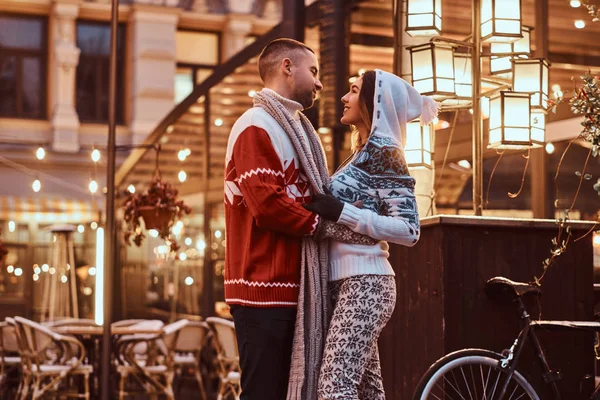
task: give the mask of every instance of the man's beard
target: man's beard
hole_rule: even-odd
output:
[[[312,91],[308,92],[298,90],[294,93],[295,96],[294,100],[301,104],[302,105],[304,110],[311,108],[314,104],[313,92]]]

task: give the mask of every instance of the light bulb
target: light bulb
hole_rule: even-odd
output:
[[[190,286],[194,283],[194,279],[190,276],[189,276],[187,277],[186,277],[184,282],[185,282],[186,285]]]
[[[185,171],[184,170],[180,170],[178,174],[178,178],[180,182],[185,182],[187,178],[187,175]]]
[[[88,274],[91,276],[95,276],[96,274],[96,268],[94,267],[90,267],[88,270]]]
[[[251,90],[248,92],[248,96],[252,98],[255,96],[256,92],[255,90]]]
[[[85,227],[81,224],[79,225],[78,225],[77,229],[79,233],[84,233],[85,229]]]
[[[463,159],[458,162],[458,166],[459,165],[464,168],[469,169],[471,168],[471,165],[469,161]]]
[[[574,22],[574,26],[579,29],[583,29],[585,26],[586,25],[584,21],[582,20],[577,20]]]
[[[44,159],[46,153],[44,148],[39,146],[36,152],[36,157],[40,160]]]
[[[188,237],[188,238],[185,239],[185,243],[188,247],[189,246],[192,244],[192,239]]]
[[[61,278],[60,277],[62,283],[67,283],[68,279],[66,275],[62,275]]]
[[[23,274],[23,270],[20,268],[16,268],[14,271],[15,276],[17,276],[17,277],[22,275]]]
[[[187,157],[187,155],[186,151],[182,149],[178,153],[178,159],[183,162]]]
[[[581,6],[581,2],[578,0],[571,0],[570,2],[570,6],[573,8],[577,8]]]
[[[186,253],[182,252],[179,254],[179,258],[181,261],[185,261],[187,257]]]
[[[214,122],[215,126],[219,127],[223,125],[223,120],[220,118],[216,118]]]
[[[132,184],[130,184],[127,189],[128,192],[132,194],[134,194],[136,191],[135,186]]]
[[[37,193],[38,192],[41,190],[41,182],[37,179],[32,183],[32,187],[33,191]]]
[[[38,275],[41,273],[41,268],[40,270],[39,266],[35,266],[37,267],[34,267],[34,272],[37,276]]]
[[[8,266],[7,267],[7,272],[9,273],[13,273],[14,271],[14,266],[10,265]]]
[[[33,281],[38,281],[39,279],[39,274],[34,274],[33,277]]]
[[[48,272],[49,270],[49,265],[47,264],[43,264],[41,268],[43,272]]]
[[[92,230],[96,230],[98,226],[99,225],[95,222],[92,222],[90,225],[90,226]]]
[[[91,193],[96,193],[98,189],[98,184],[95,180],[91,180],[89,184],[89,189]]]
[[[551,144],[550,142],[545,145],[545,149],[548,154],[552,154],[555,150],[555,147],[552,142]]]
[[[101,154],[99,150],[98,149],[94,149],[91,154],[91,157],[94,162],[98,162],[100,160],[101,156]]]
[[[14,221],[10,221],[9,220],[8,225],[9,232],[14,232],[16,229],[16,223]]]
[[[223,233],[219,230],[216,230],[214,234],[217,239],[220,238],[221,238],[222,234]]]
[[[159,233],[158,231],[154,229],[150,229],[148,232],[151,237],[156,238],[158,237]]]

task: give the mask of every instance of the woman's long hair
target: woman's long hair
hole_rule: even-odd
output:
[[[359,96],[359,105],[360,115],[369,133],[371,131],[372,121],[374,110],[374,97],[376,81],[376,72],[373,70],[369,70],[362,75],[363,81]],[[353,125],[352,129],[351,144],[351,150],[354,152],[361,149],[366,143],[362,139],[358,130]]]

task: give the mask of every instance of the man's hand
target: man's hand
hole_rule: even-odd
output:
[[[342,201],[338,200],[337,198],[330,194],[314,194],[312,198],[312,202],[309,204],[302,204],[308,210],[314,212],[318,214],[324,218],[332,221],[337,222],[343,210],[344,205]]]

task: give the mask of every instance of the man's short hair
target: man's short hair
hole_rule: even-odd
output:
[[[306,45],[293,39],[285,38],[281,38],[272,41],[263,49],[259,57],[258,64],[259,74],[263,82],[265,82],[267,77],[276,69],[284,58],[289,58],[294,62],[296,62],[298,50],[307,50],[314,54],[314,51]]]

